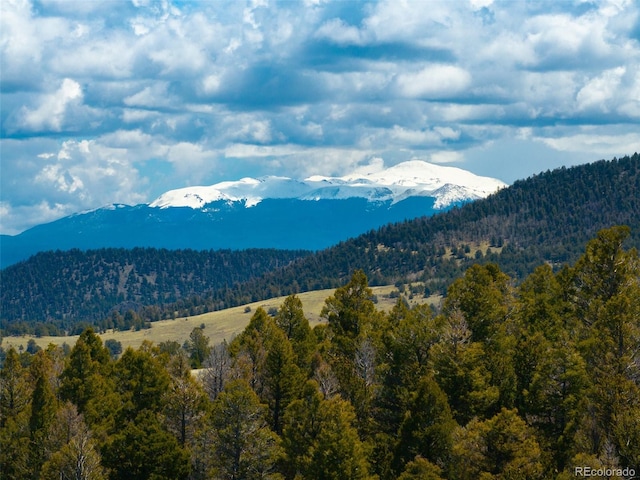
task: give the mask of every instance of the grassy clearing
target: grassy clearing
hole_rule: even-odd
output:
[[[114,339],[122,343],[123,349],[130,347],[137,348],[146,340],[156,344],[166,341],[176,341],[183,345],[194,328],[204,325],[204,332],[210,339],[211,344],[216,344],[239,333],[245,328],[256,309],[261,307],[268,311],[272,307],[278,308],[286,297],[279,297],[273,299],[191,317],[183,317],[172,320],[165,320],[152,323],[152,327],[146,330],[134,331],[108,331],[100,335],[103,341]],[[302,302],[304,311],[312,327],[321,322],[320,313],[326,299],[334,293],[333,289],[303,293],[298,295]],[[2,346],[6,349],[13,345],[17,350],[21,347],[26,348],[28,342],[32,337],[40,347],[44,348],[50,344],[61,345],[65,343],[73,347],[78,336],[56,337],[47,336],[38,338],[27,336],[19,337],[6,337],[2,339]],[[378,297],[377,309],[388,311],[398,300],[389,297],[390,292],[397,289],[393,286],[372,287],[373,293]],[[415,295],[411,304],[427,302],[438,303],[439,297],[432,297],[428,299]],[[248,306],[251,311],[245,312]]]

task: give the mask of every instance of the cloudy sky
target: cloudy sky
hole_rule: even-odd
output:
[[[640,2],[634,0],[568,1],[483,0],[271,1],[99,1],[3,0],[0,5],[1,93],[1,168],[0,233],[10,234],[76,212],[112,203],[135,204],[150,201],[166,190],[251,176],[280,175],[301,178],[314,174],[339,175],[359,169],[374,170],[413,158],[460,167],[509,182],[552,168],[630,154],[640,150]]]

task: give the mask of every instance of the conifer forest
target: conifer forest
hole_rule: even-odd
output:
[[[640,259],[636,250],[625,245],[630,229],[620,226],[602,230],[588,242],[578,261],[557,270],[544,263],[518,283],[493,263],[473,265],[450,285],[440,309],[425,304],[410,307],[402,295],[389,313],[377,310],[365,273],[358,271],[324,303],[323,323],[311,329],[297,295],[290,295],[276,313],[257,308],[244,332],[227,342],[211,346],[205,331],[195,328],[185,345],[167,341],[117,353],[107,347],[92,329],[85,330],[71,350],[52,346],[30,352],[6,351],[0,378],[0,476],[4,479],[404,479],[575,479],[576,469],[607,469],[608,478],[627,478],[630,471],[640,472]]]

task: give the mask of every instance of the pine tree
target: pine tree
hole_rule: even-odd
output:
[[[296,363],[297,359],[290,342],[282,331],[276,330],[273,335],[265,361],[265,390],[263,396],[268,405],[271,419],[271,428],[279,435],[282,431],[282,418],[287,405],[296,398],[302,386],[304,377]]]
[[[102,449],[104,466],[110,469],[110,480],[124,480],[173,479],[186,478],[190,470],[190,460],[188,451],[182,448],[175,437],[163,428],[155,412],[145,409],[136,416],[135,421],[126,421],[121,424],[119,430],[109,437],[109,441]]]
[[[100,337],[95,334],[92,329],[87,329],[80,336],[72,349],[66,366],[60,376],[60,395],[63,400],[68,400],[75,404],[87,423],[94,428],[100,422],[106,430],[111,421],[110,417],[118,407],[119,402],[111,376],[112,363],[109,351],[103,345]]]
[[[199,423],[205,415],[207,405],[206,396],[201,386],[191,375],[189,360],[184,352],[180,352],[170,359],[168,368],[171,378],[169,389],[165,394],[166,398],[164,412],[168,428],[176,436],[182,448],[191,443]]]
[[[209,337],[205,336],[202,329],[196,326],[192,331],[186,345],[186,349],[190,354],[191,366],[197,369],[202,368],[203,364],[210,354],[211,348],[209,345]]]
[[[30,441],[29,419],[30,415],[29,409],[32,393],[29,386],[30,382],[28,378],[29,372],[21,366],[19,355],[14,348],[9,348],[0,376],[0,478],[11,480],[21,480],[29,477],[29,463]]]
[[[287,297],[278,310],[275,320],[276,325],[283,330],[289,340],[290,340],[297,358],[297,364],[303,371],[307,371],[310,366],[311,356],[314,346],[314,338],[308,321],[304,314],[301,300],[295,294]]]
[[[212,474],[214,479],[237,480],[244,479],[249,480],[270,478],[275,479],[280,476],[274,473],[275,465],[281,455],[281,449],[278,444],[278,437],[267,426],[264,407],[260,403],[257,396],[245,381],[237,380],[228,383],[222,393],[216,398],[211,415],[211,425],[213,438],[212,463],[213,467]]]
[[[20,362],[19,355],[12,346],[7,352],[3,367],[0,371],[0,428],[4,427],[9,419],[15,418],[22,413],[29,403],[29,391],[28,384],[25,377],[25,372]]]
[[[441,473],[442,473],[442,469],[436,465],[421,457],[416,457],[415,459],[407,464],[405,470],[398,478],[398,480],[442,480]]]
[[[451,448],[451,433],[457,425],[454,420],[445,394],[431,376],[427,375],[419,380],[399,430],[398,441],[395,450],[395,468],[396,472],[402,472],[406,464],[418,456],[428,460],[435,464],[444,464],[448,462]]]
[[[357,479],[370,479],[370,468],[367,458],[365,446],[359,438],[355,424],[355,414],[351,404],[337,397],[323,399],[315,382],[311,381],[306,384],[302,398],[291,403],[285,415],[283,434],[283,444],[287,454],[286,469],[290,478],[312,478],[320,480]]]
[[[46,455],[46,447],[47,435],[50,427],[54,420],[57,407],[57,401],[52,386],[52,376],[51,361],[43,350],[41,350],[36,353],[30,366],[30,374],[34,383],[34,388],[31,399],[31,411],[29,419],[29,429],[31,442],[30,449],[30,466],[35,477],[37,475],[43,463],[47,460]]]
[[[359,335],[365,324],[371,321],[376,314],[372,291],[369,287],[367,278],[362,270],[357,270],[346,285],[337,289],[333,295],[327,299],[321,313],[322,317],[327,319],[328,323],[338,336],[354,339]]]
[[[128,348],[116,363],[114,367],[114,376],[118,392],[121,396],[121,409],[118,415],[124,420],[134,420],[138,414],[146,410],[155,413],[162,411],[166,402],[165,393],[169,390],[170,376],[158,358],[154,356],[151,350],[143,346],[136,350]]]
[[[519,479],[535,480],[544,478],[543,454],[534,432],[517,414],[515,410],[502,409],[500,413],[490,419],[483,421],[474,419],[464,427],[459,427],[454,433],[454,440],[451,463],[451,478],[460,479],[474,478]]]

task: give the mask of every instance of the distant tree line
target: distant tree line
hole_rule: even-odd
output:
[[[273,317],[259,307],[245,330],[230,342],[211,346],[202,328],[196,328],[183,346],[175,342],[151,343],[113,355],[91,328],[84,332],[70,351],[53,346],[31,353],[6,352],[0,378],[0,476],[4,479],[287,479],[429,479],[573,479],[575,467],[611,470],[610,478],[621,479],[640,468],[640,259],[637,250],[623,247],[630,231],[626,226],[600,231],[573,265],[554,272],[548,264],[540,265],[518,285],[495,264],[474,265],[450,285],[440,314],[423,304],[410,308],[401,296],[388,314],[376,309],[365,273],[359,270],[325,302],[322,315],[326,322],[311,329],[298,296],[290,295]],[[195,378],[190,369],[203,366]]]

